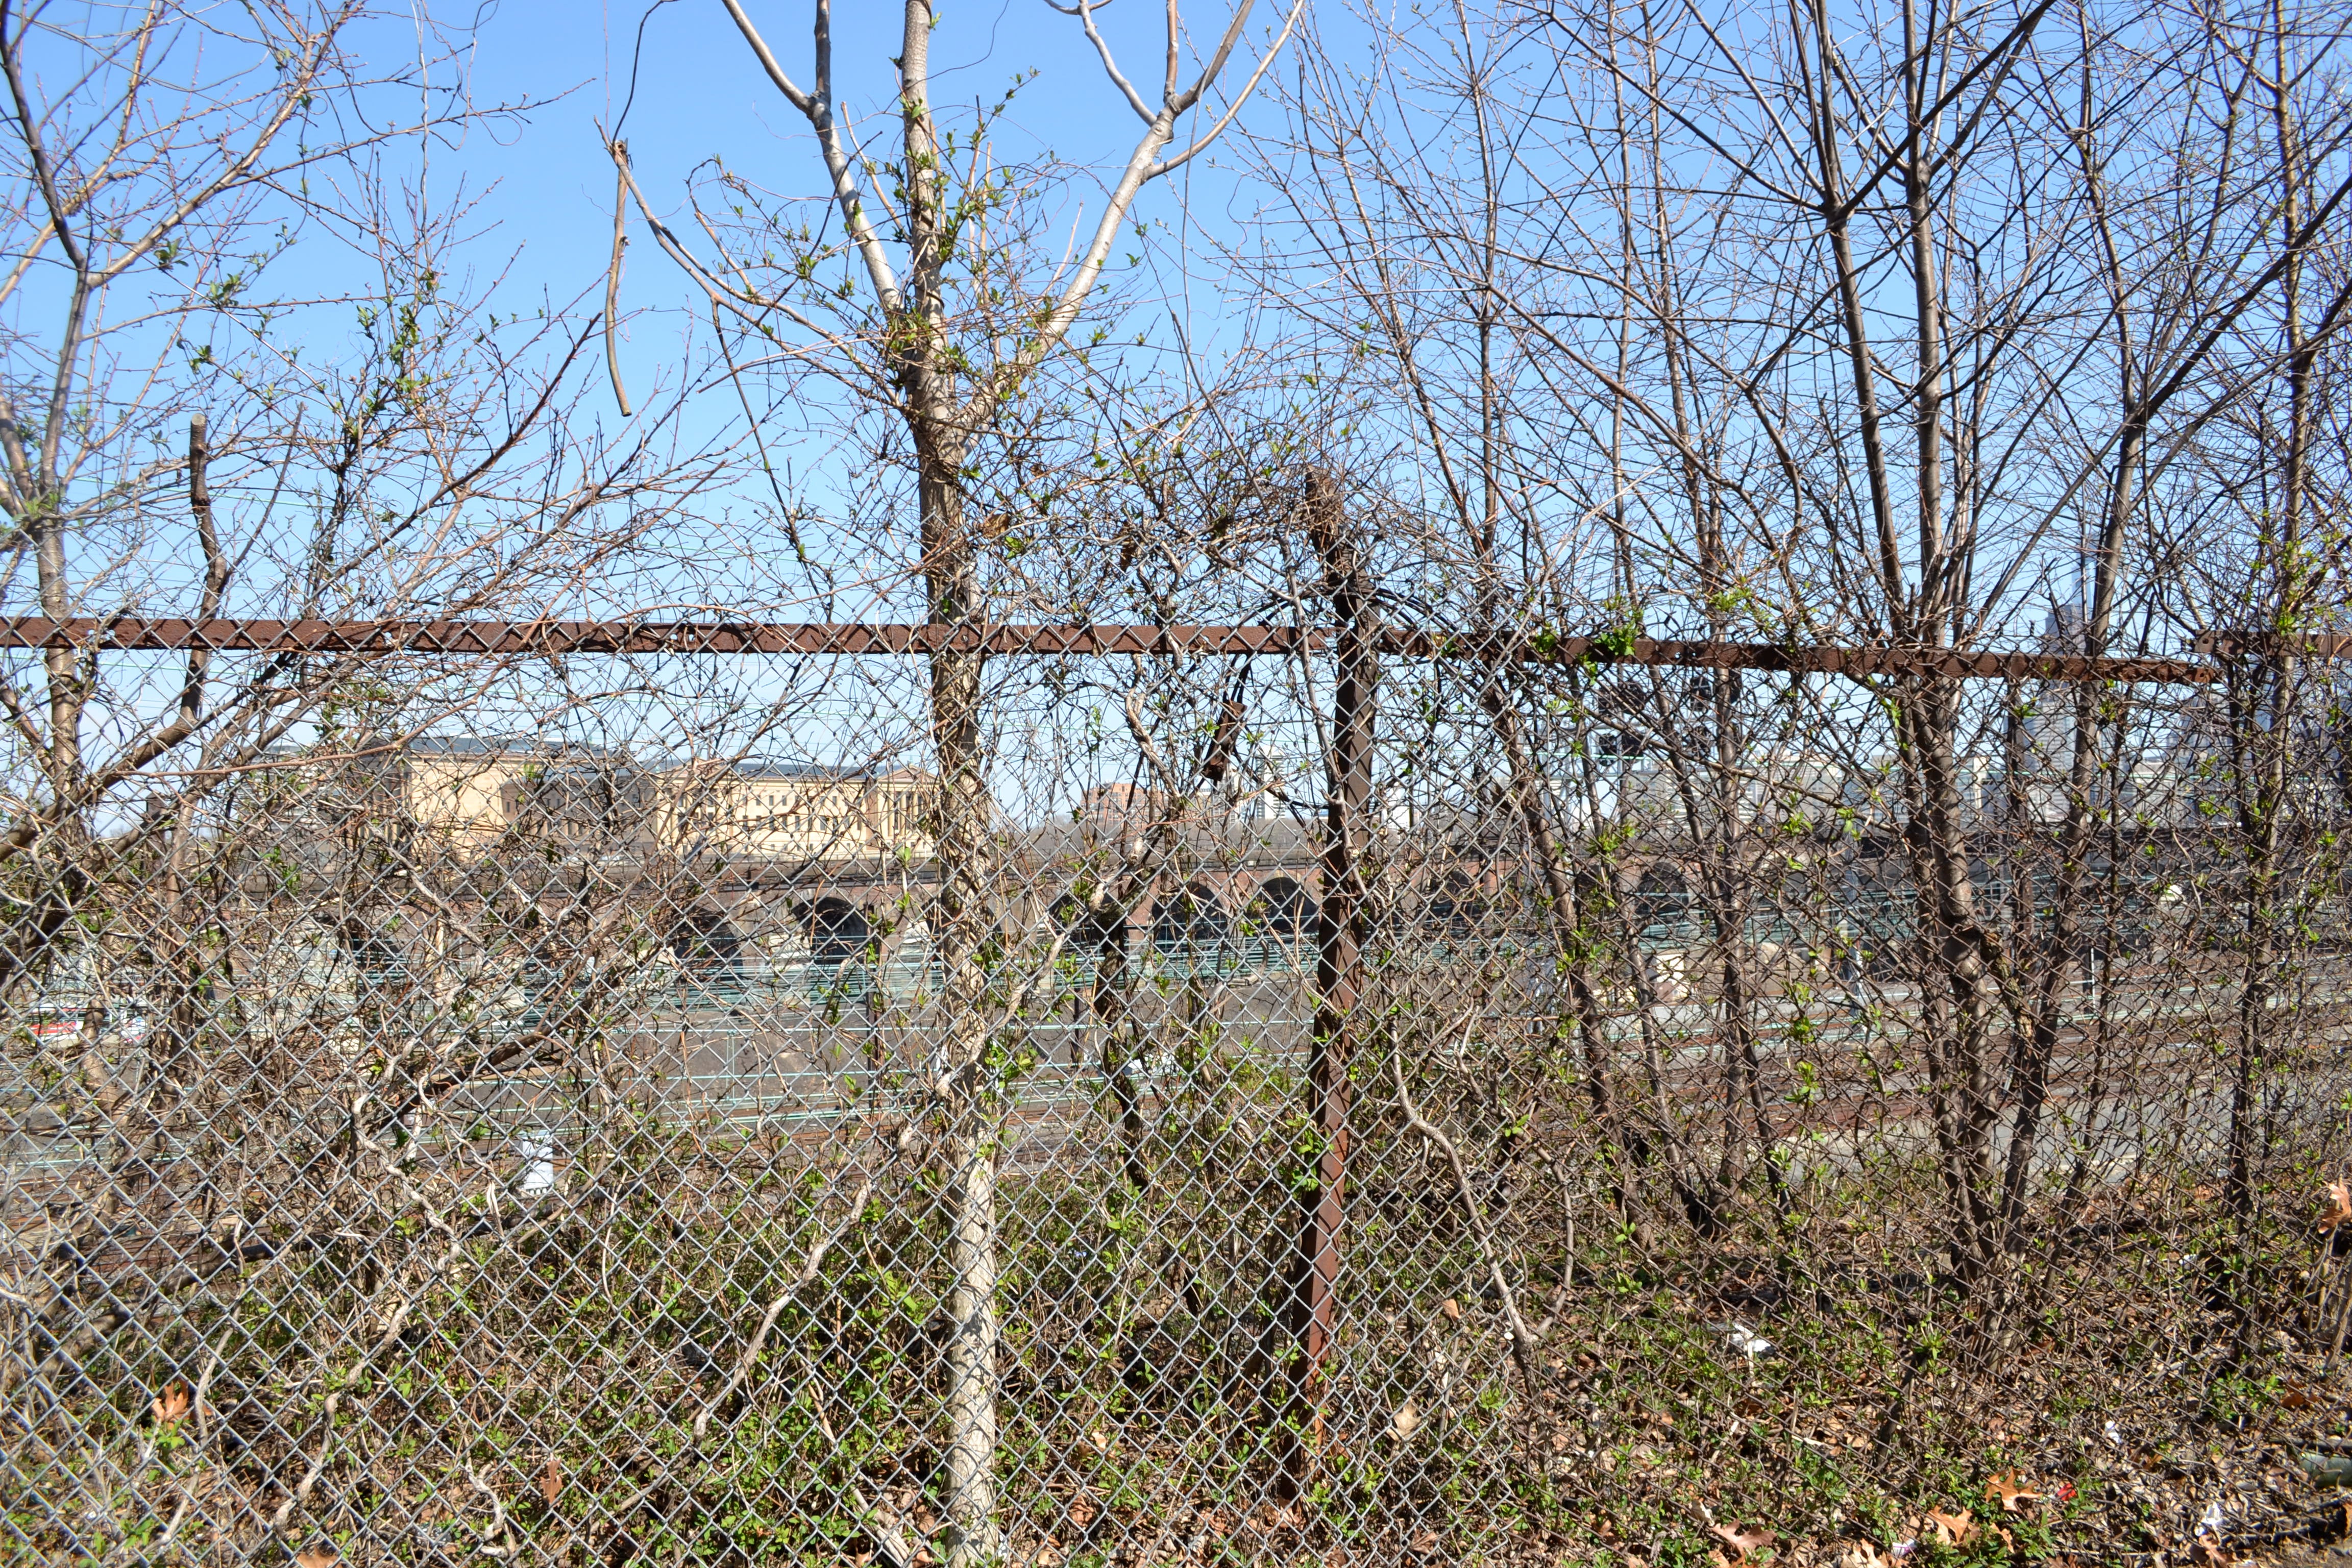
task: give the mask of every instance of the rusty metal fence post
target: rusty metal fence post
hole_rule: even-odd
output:
[[[1378,616],[1360,551],[1349,537],[1336,482],[1319,473],[1310,481],[1307,531],[1325,567],[1324,590],[1338,632],[1327,781],[1326,817],[1315,934],[1318,958],[1307,1090],[1316,1165],[1312,1183],[1304,1188],[1287,1289],[1290,1406],[1284,1426],[1281,1495],[1297,1499],[1309,1489],[1323,1431],[1325,1369],[1337,1337],[1340,1251],[1347,1208],[1349,1076],[1353,1016],[1362,993],[1364,915],[1358,857],[1369,811],[1378,680]]]

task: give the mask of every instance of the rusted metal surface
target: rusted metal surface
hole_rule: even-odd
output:
[[[902,654],[978,648],[992,655],[1280,655],[1328,649],[1333,636],[1326,630],[1279,626],[1010,625],[989,626],[903,624],[616,620],[314,620],[140,618],[55,620],[27,616],[0,618],[0,647],[88,647],[130,650],[386,654],[399,652],[478,656],[588,653]],[[2189,658],[2105,658],[1943,648],[1794,647],[1771,644],[1588,637],[1481,638],[1406,629],[1379,632],[1377,651],[1407,658],[1496,658],[1556,664],[1601,663],[1832,674],[1859,678],[1889,676],[2202,684],[2218,679],[2218,668]],[[2352,649],[2352,637],[2314,637],[2295,640],[2298,657],[2336,658]],[[2252,638],[2200,638],[2198,652],[2229,658],[2257,650]]]
[[[1314,929],[1318,960],[1307,1086],[1317,1161],[1313,1181],[1303,1193],[1287,1293],[1291,1410],[1285,1425],[1284,1488],[1293,1500],[1311,1491],[1325,1426],[1327,1366],[1337,1335],[1349,1148],[1349,1079],[1354,1018],[1364,992],[1364,900],[1358,855],[1369,816],[1381,639],[1377,606],[1359,554],[1347,539],[1335,496],[1321,506],[1314,541],[1326,563],[1328,597],[1338,631],[1319,898]]]
[[[2035,680],[2106,680],[2200,685],[2218,679],[2217,669],[2193,660],[2154,658],[2099,658],[2019,652],[1879,646],[1843,647],[1747,643],[1579,637],[1485,639],[1414,631],[1391,631],[1383,637],[1383,651],[1412,658],[1466,658],[1573,665],[1584,662],[1830,674],[1858,678],[1919,675],[1954,679],[2004,679]]]
[[[1321,634],[1286,626],[1144,626],[1113,625],[959,626],[940,625],[620,620],[456,620],[79,619],[59,622],[38,616],[0,617],[0,647],[92,647],[127,649],[345,653],[415,652],[477,656],[598,653],[903,654],[979,647],[991,654],[1278,654],[1321,646]]]
[[[2199,636],[2191,645],[2198,654],[2223,659],[2284,658],[2334,659],[2352,656],[2352,636],[2334,633],[2284,634],[2268,632],[2229,632]]]

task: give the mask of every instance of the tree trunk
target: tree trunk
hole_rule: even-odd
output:
[[[932,721],[940,780],[935,936],[945,975],[936,1082],[942,1083],[949,1131],[943,1150],[947,1188],[950,1337],[947,1345],[946,1561],[950,1568],[989,1568],[1003,1559],[994,1471],[998,1443],[997,1365],[1001,1334],[995,1302],[999,1269],[996,1170],[1001,1120],[986,1058],[986,976],[979,962],[985,929],[991,825],[980,735],[981,652],[940,647],[930,658]],[[953,430],[919,426],[922,541],[930,621],[950,626],[967,626],[975,615],[976,570],[962,524],[962,498],[958,479],[964,445]]]

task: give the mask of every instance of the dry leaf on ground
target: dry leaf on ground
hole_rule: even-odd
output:
[[[192,1406],[192,1396],[185,1385],[175,1384],[167,1387],[152,1403],[152,1413],[158,1425],[170,1426],[185,1417]]]
[[[1995,1474],[1986,1485],[1984,1495],[1989,1500],[1998,1498],[2005,1512],[2017,1512],[2021,1503],[2042,1500],[2044,1494],[2029,1489],[2021,1482],[2015,1469]]]
[[[2341,1179],[2326,1183],[2322,1194],[2323,1208],[2317,1228],[2324,1233],[2332,1232],[2341,1226],[2352,1221],[2352,1184]]]
[[[1770,1545],[1775,1538],[1771,1530],[1759,1527],[1751,1532],[1743,1532],[1719,1526],[1711,1526],[1709,1532],[1731,1550],[1737,1560],[1744,1562],[1755,1552]]]
[[[1974,1537],[1977,1531],[1976,1521],[1965,1514],[1954,1514],[1931,1510],[1927,1517],[1941,1543],[1951,1546],[1964,1545]]]
[[[551,1454],[541,1479],[541,1492],[549,1508],[554,1507],[561,1495],[562,1484],[560,1458]]]

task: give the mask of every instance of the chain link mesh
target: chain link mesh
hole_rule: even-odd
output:
[[[2325,723],[2268,724],[2276,660],[2200,689],[1921,680],[1905,699],[1948,705],[1948,752],[1911,748],[1869,690],[1822,676],[1394,658],[1354,668],[1378,709],[1355,796],[1345,773],[1344,648],[1246,661],[1033,657],[987,666],[985,791],[956,800],[929,767],[919,664],[885,658],[362,660],[266,756],[38,831],[8,873],[5,1013],[5,1545],[21,1562],[243,1560],[1120,1563],[1685,1561],[1892,1551],[1906,1541],[2113,1555],[2305,1527],[2280,1434],[2326,1421],[2352,1292],[2311,1197],[2344,1168],[2336,843],[2347,787]],[[173,665],[121,658],[122,712],[170,692]],[[2325,666],[2293,668],[2299,713],[2327,713]]]

